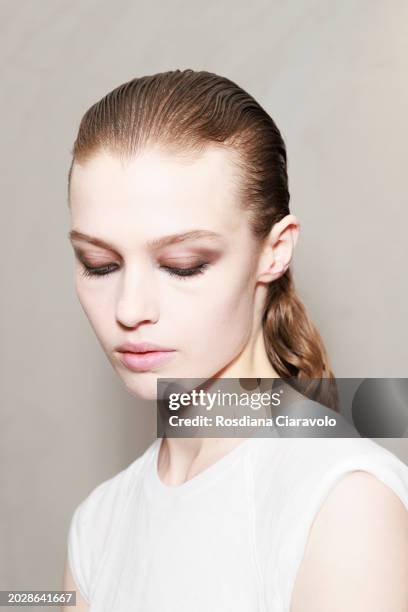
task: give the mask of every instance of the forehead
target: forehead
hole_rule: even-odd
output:
[[[156,149],[149,149],[128,160],[124,160],[107,151],[99,152],[83,163],[74,165],[71,178],[70,201],[73,225],[84,232],[100,232],[106,236],[108,226],[110,234],[136,236],[139,232],[145,238],[153,238],[160,234],[187,231],[197,228],[223,232],[240,232],[245,221],[244,213],[240,208],[238,200],[238,190],[240,178],[238,167],[234,162],[233,152],[216,147],[209,147],[198,157],[180,156]]]

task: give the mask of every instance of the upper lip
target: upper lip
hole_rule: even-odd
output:
[[[118,346],[116,350],[120,352],[126,352],[139,353],[161,351],[169,351],[174,350],[164,347],[160,346],[154,343],[146,342],[134,343],[130,342],[126,342]]]

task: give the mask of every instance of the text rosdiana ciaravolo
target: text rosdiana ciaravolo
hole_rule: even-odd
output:
[[[326,416],[317,418],[315,417],[295,418],[284,415],[280,415],[276,417],[253,417],[249,415],[244,415],[240,417],[225,417],[221,415],[211,416],[198,415],[193,417],[180,417],[177,415],[171,415],[168,420],[169,425],[173,427],[271,427],[332,427],[336,426],[336,418]]]

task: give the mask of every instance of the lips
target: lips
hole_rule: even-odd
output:
[[[175,350],[160,346],[156,344],[146,342],[136,343],[126,342],[115,349],[119,352],[121,362],[128,368],[133,371],[139,372],[148,371],[161,365],[168,360],[175,354]]]
[[[162,352],[167,351],[171,351],[172,349],[155,344],[156,343],[146,342],[134,343],[130,342],[126,342],[116,348],[117,351],[122,352],[142,353],[149,352],[158,351]]]

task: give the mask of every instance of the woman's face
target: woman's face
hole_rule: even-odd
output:
[[[111,364],[132,394],[148,399],[157,398],[157,378],[208,378],[228,375],[228,366],[240,353],[253,333],[254,302],[257,262],[257,246],[250,233],[247,213],[239,208],[235,191],[239,177],[228,152],[212,147],[199,158],[183,158],[158,150],[150,149],[126,162],[107,152],[97,153],[84,163],[74,165],[70,186],[71,239],[75,254],[75,288],[81,304]],[[125,342],[137,343],[149,342],[171,350],[161,361],[133,364],[123,362],[124,354],[117,349]]]

